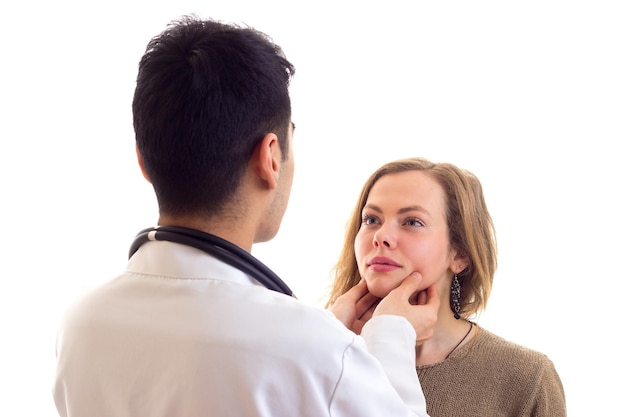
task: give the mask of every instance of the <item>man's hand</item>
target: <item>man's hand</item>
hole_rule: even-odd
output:
[[[373,295],[368,290],[365,282],[362,278],[360,282],[338,298],[329,308],[329,309],[345,326],[356,334],[360,334],[364,325],[372,316],[374,310],[381,299]]]
[[[372,316],[385,315],[397,315],[405,317],[412,325],[416,332],[417,337],[416,344],[419,345],[425,341],[432,337],[440,303],[439,295],[435,286],[433,285],[424,290],[418,290],[422,280],[420,273],[414,272],[403,281],[398,288],[394,289],[383,299],[377,304]]]

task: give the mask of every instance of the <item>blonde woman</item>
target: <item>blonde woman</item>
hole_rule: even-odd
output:
[[[422,276],[421,289],[435,288],[441,299],[432,337],[416,344],[416,370],[426,398],[427,410],[431,417],[458,416],[470,417],[505,416],[566,417],[565,397],[561,381],[552,361],[545,355],[506,340],[481,327],[471,320],[487,305],[497,264],[495,232],[479,180],[469,172],[449,163],[433,163],[421,157],[388,162],[372,174],[365,184],[348,224],[343,250],[335,267],[335,278],[327,305],[332,309],[336,299],[363,280],[371,297],[382,299],[400,284],[407,275],[417,272]],[[372,307],[351,329],[356,332],[368,318]],[[415,302],[419,304],[425,295],[421,294]]]

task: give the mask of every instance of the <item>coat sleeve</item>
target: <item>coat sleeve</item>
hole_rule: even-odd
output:
[[[378,316],[369,320],[363,329],[361,337],[356,337],[353,343],[346,349],[343,359],[343,371],[332,398],[330,410],[330,416],[409,416],[428,417],[425,400],[415,369],[415,331],[405,318],[397,316]],[[372,360],[373,355],[377,360]]]

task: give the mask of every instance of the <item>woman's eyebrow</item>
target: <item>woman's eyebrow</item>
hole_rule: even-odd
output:
[[[410,212],[416,211],[424,213],[428,215],[430,215],[429,211],[427,209],[420,205],[413,205],[411,206],[403,207],[397,211],[397,214],[404,214]],[[371,204],[367,204],[362,208],[372,210],[381,213],[384,211],[377,205],[373,204],[369,203]]]

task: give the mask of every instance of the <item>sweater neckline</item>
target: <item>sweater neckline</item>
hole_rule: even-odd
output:
[[[482,337],[482,330],[477,323],[472,322],[473,325],[472,328],[475,329],[475,333],[473,337],[469,341],[469,342],[452,350],[447,357],[437,362],[430,364],[422,365],[418,365],[415,367],[417,371],[418,370],[426,369],[438,366],[449,362],[455,358],[459,356],[463,355],[469,351]]]

